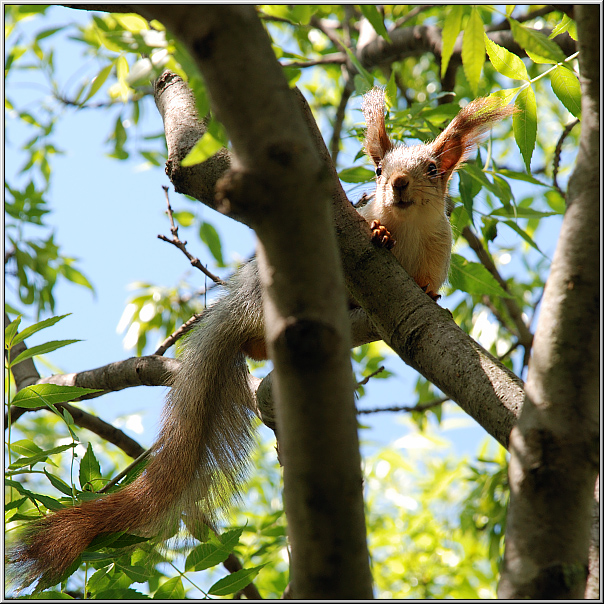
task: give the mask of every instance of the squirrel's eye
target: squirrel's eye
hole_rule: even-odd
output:
[[[427,169],[427,173],[429,177],[433,177],[437,176],[437,167],[435,163],[434,162],[430,162]]]
[[[379,166],[377,166],[375,172],[377,177],[381,176],[382,170],[383,169]]]

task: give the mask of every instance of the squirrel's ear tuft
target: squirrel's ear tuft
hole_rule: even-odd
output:
[[[452,172],[459,167],[469,154],[481,141],[491,127],[497,122],[515,113],[517,109],[513,106],[503,106],[494,99],[486,97],[477,99],[462,109],[449,125],[430,145],[440,159],[440,167],[442,172]]]
[[[385,94],[383,89],[377,87],[372,89],[364,95],[363,100],[362,109],[367,127],[364,146],[366,152],[372,159],[375,165],[378,166],[384,156],[393,146],[386,132],[385,125]]]

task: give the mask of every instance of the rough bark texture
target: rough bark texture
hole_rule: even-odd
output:
[[[169,71],[165,71],[154,83],[154,88],[156,104],[163,120],[168,152],[168,160],[166,166],[166,172],[177,192],[185,192],[206,204],[216,209],[215,189],[217,181],[230,168],[230,159],[227,149],[223,149],[204,162],[190,167],[183,167],[179,164],[207,130],[206,120],[199,120],[195,106],[195,100],[190,89],[182,79]]]
[[[517,425],[512,432],[510,444],[511,457],[509,473],[511,494],[506,533],[506,551],[498,596],[511,599],[575,599],[584,597],[587,575],[594,486],[599,465],[599,292],[600,234],[596,228],[600,218],[599,113],[599,6],[577,5],[575,11],[579,40],[582,95],[582,130],[576,166],[569,184],[568,205],[545,291],[528,371],[525,403]]]
[[[265,313],[268,345],[275,368],[273,379],[278,400],[277,415],[281,455],[284,465],[285,501],[292,552],[291,578],[294,595],[299,598],[354,599],[371,597],[372,592],[365,535],[362,483],[350,362],[345,290],[333,230],[326,176],[300,112],[253,7],[147,6],[143,12],[170,27],[188,47],[205,78],[214,111],[229,133],[234,153],[232,168],[217,186],[224,210],[241,215],[253,226],[260,239],[259,260],[265,291]],[[321,237],[312,237],[316,229]]]

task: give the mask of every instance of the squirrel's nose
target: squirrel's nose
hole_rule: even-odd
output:
[[[391,186],[400,192],[404,191],[408,187],[409,183],[409,177],[399,174],[394,177],[391,182]]]

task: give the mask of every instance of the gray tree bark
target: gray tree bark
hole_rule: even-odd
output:
[[[577,23],[582,94],[582,128],[579,154],[569,185],[567,200],[568,205],[545,291],[528,370],[524,405],[517,425],[512,431],[510,442],[511,460],[509,470],[511,497],[508,514],[504,562],[498,596],[509,599],[575,599],[584,597],[587,576],[594,487],[599,465],[599,394],[600,234],[596,227],[600,219],[599,110],[599,50],[600,46],[599,5],[577,5],[574,10]]]
[[[218,184],[218,195],[224,210],[241,216],[254,228],[260,240],[258,258],[263,285],[267,344],[275,368],[273,378],[277,402],[277,425],[284,468],[285,503],[292,554],[291,583],[294,597],[306,599],[365,599],[373,596],[365,529],[361,470],[349,353],[350,341],[345,291],[333,228],[328,180],[302,116],[253,6],[147,6],[141,13],[160,20],[184,41],[204,76],[215,113],[227,129],[233,148],[232,167]]]

